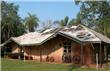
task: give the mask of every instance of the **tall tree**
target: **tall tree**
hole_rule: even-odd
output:
[[[22,32],[19,26],[23,26],[21,22],[21,18],[19,17],[17,13],[18,11],[18,5],[14,5],[13,3],[8,3],[4,1],[2,1],[1,4],[1,18],[2,16],[1,23],[1,38],[2,42],[1,40],[2,43],[9,39],[10,37],[14,36],[18,36],[24,33],[25,31],[23,27]]]
[[[80,0],[78,1],[76,0],[76,4],[80,5],[80,11],[78,15],[80,16],[77,18],[80,18],[81,23],[86,25],[91,28],[92,27],[93,27],[99,32],[105,35],[110,37],[110,22],[109,24],[110,20],[110,1],[107,0],[103,1],[84,1]]]
[[[25,25],[28,31],[30,32],[34,32],[36,28],[38,25],[39,20],[37,16],[36,18],[36,15],[28,13],[28,17],[25,18]]]

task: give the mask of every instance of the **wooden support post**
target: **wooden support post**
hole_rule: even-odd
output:
[[[42,47],[38,48],[40,49],[40,62],[42,62]]]
[[[28,55],[28,60],[30,60],[30,48],[28,47],[29,52]]]
[[[108,64],[108,43],[107,45],[106,52],[107,52],[106,57],[107,55],[107,61],[106,61]]]
[[[29,60],[31,60],[31,49],[32,47],[30,45],[30,51]]]
[[[23,54],[24,57],[23,58],[25,63],[25,52]],[[25,51],[25,47],[24,46],[24,51]]]
[[[105,55],[106,67],[107,69],[108,62],[107,64],[108,60],[108,52],[107,51],[108,45],[106,44],[105,48],[104,46],[105,50]]]
[[[29,49],[28,59],[31,60],[31,47],[28,47]]]
[[[19,54],[18,59],[21,60],[21,47],[19,46],[18,45],[19,49]]]
[[[20,50],[20,58],[22,61],[23,57],[23,47],[21,45]]]
[[[98,71],[99,68],[98,63],[98,53],[96,53],[96,67],[97,71]]]
[[[102,51],[101,42],[100,45],[100,68],[102,68]]]
[[[80,62],[82,67],[83,63],[83,46],[81,42],[81,58],[80,56],[81,61]]]
[[[6,52],[7,47],[4,47],[4,57],[7,58],[7,50]]]

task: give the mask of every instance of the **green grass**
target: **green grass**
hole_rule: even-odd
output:
[[[42,63],[44,62],[40,63],[42,62],[32,61],[24,61],[26,62],[23,61],[15,60],[1,59],[1,70],[4,71],[98,71],[96,69],[86,68],[80,68],[73,66],[66,65],[62,64],[56,64]],[[102,70],[98,70],[101,71],[107,71],[107,69],[100,69]],[[110,71],[109,69],[108,71]]]

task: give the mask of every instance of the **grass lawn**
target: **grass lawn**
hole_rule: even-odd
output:
[[[43,63],[35,61],[24,61],[26,62],[23,61],[15,60],[1,59],[1,70],[4,71],[97,71],[96,69],[86,68],[80,68],[72,66],[61,64],[55,64]],[[110,71],[110,69],[100,69],[99,71]]]

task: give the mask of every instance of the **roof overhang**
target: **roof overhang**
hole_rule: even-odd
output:
[[[49,40],[57,36],[55,35],[57,34],[54,34],[52,35],[41,42],[40,43],[28,44],[23,44],[17,43],[21,46],[30,46],[41,45],[48,41]]]
[[[9,39],[5,42],[1,44],[0,43],[0,47],[2,47],[8,43],[12,42],[11,41],[11,38]]]
[[[108,43],[110,43],[110,39],[107,37],[93,30],[86,27],[82,25],[81,26],[89,30],[90,31],[103,42]]]
[[[110,39],[105,36],[102,35],[102,34],[95,32],[95,31],[85,27],[86,26],[80,25],[83,27],[87,29],[91,32],[98,38],[100,39],[98,40],[81,40],[74,36],[72,36],[74,33],[71,33],[71,35],[69,33],[65,33],[61,31],[56,32],[52,34],[45,38],[43,38],[43,40],[39,42],[35,42],[36,41],[38,40],[35,40],[34,43],[29,44],[31,43],[20,43],[17,39],[16,41],[16,37],[12,37],[4,43],[0,45],[1,46],[3,46],[8,43],[12,41],[13,41],[19,45],[22,46],[28,46],[41,45],[48,41],[49,40],[57,36],[58,35],[64,36],[65,37],[69,39],[77,42],[82,44],[83,43],[101,43],[102,41],[106,43],[110,43]],[[48,35],[48,34],[47,33],[47,35]],[[22,38],[22,40],[23,40],[23,39]],[[26,38],[26,40],[27,40],[27,39]],[[40,40],[40,39],[39,38],[39,40]]]

